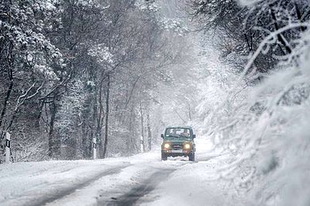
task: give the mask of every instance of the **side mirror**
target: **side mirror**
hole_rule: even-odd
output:
[[[193,139],[197,137],[195,136],[197,135],[193,134]]]
[[[161,138],[164,138],[164,136],[165,135],[161,134]]]

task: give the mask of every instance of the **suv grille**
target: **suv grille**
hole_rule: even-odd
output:
[[[180,150],[184,147],[183,146],[182,144],[173,144],[172,147],[172,149],[176,150]]]

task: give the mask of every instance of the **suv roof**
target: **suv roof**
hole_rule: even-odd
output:
[[[166,129],[171,128],[181,128],[192,129],[192,127],[188,126],[168,126],[170,127],[166,127]]]

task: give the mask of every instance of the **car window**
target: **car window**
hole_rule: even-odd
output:
[[[190,130],[186,128],[170,128],[166,130],[166,136],[177,136],[190,137]]]

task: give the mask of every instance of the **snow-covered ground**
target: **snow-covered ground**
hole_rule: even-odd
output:
[[[190,162],[183,158],[172,158],[164,162],[160,161],[160,151],[158,150],[125,158],[111,158],[103,160],[90,161],[60,161],[30,162],[18,163],[7,165],[0,165],[0,206],[15,205],[130,205],[134,204],[139,205],[223,205],[247,205],[240,200],[235,198],[233,189],[225,181],[218,178],[217,169],[224,165],[228,157],[220,153],[216,154],[211,151],[211,143],[206,139],[197,139],[197,162]]]

